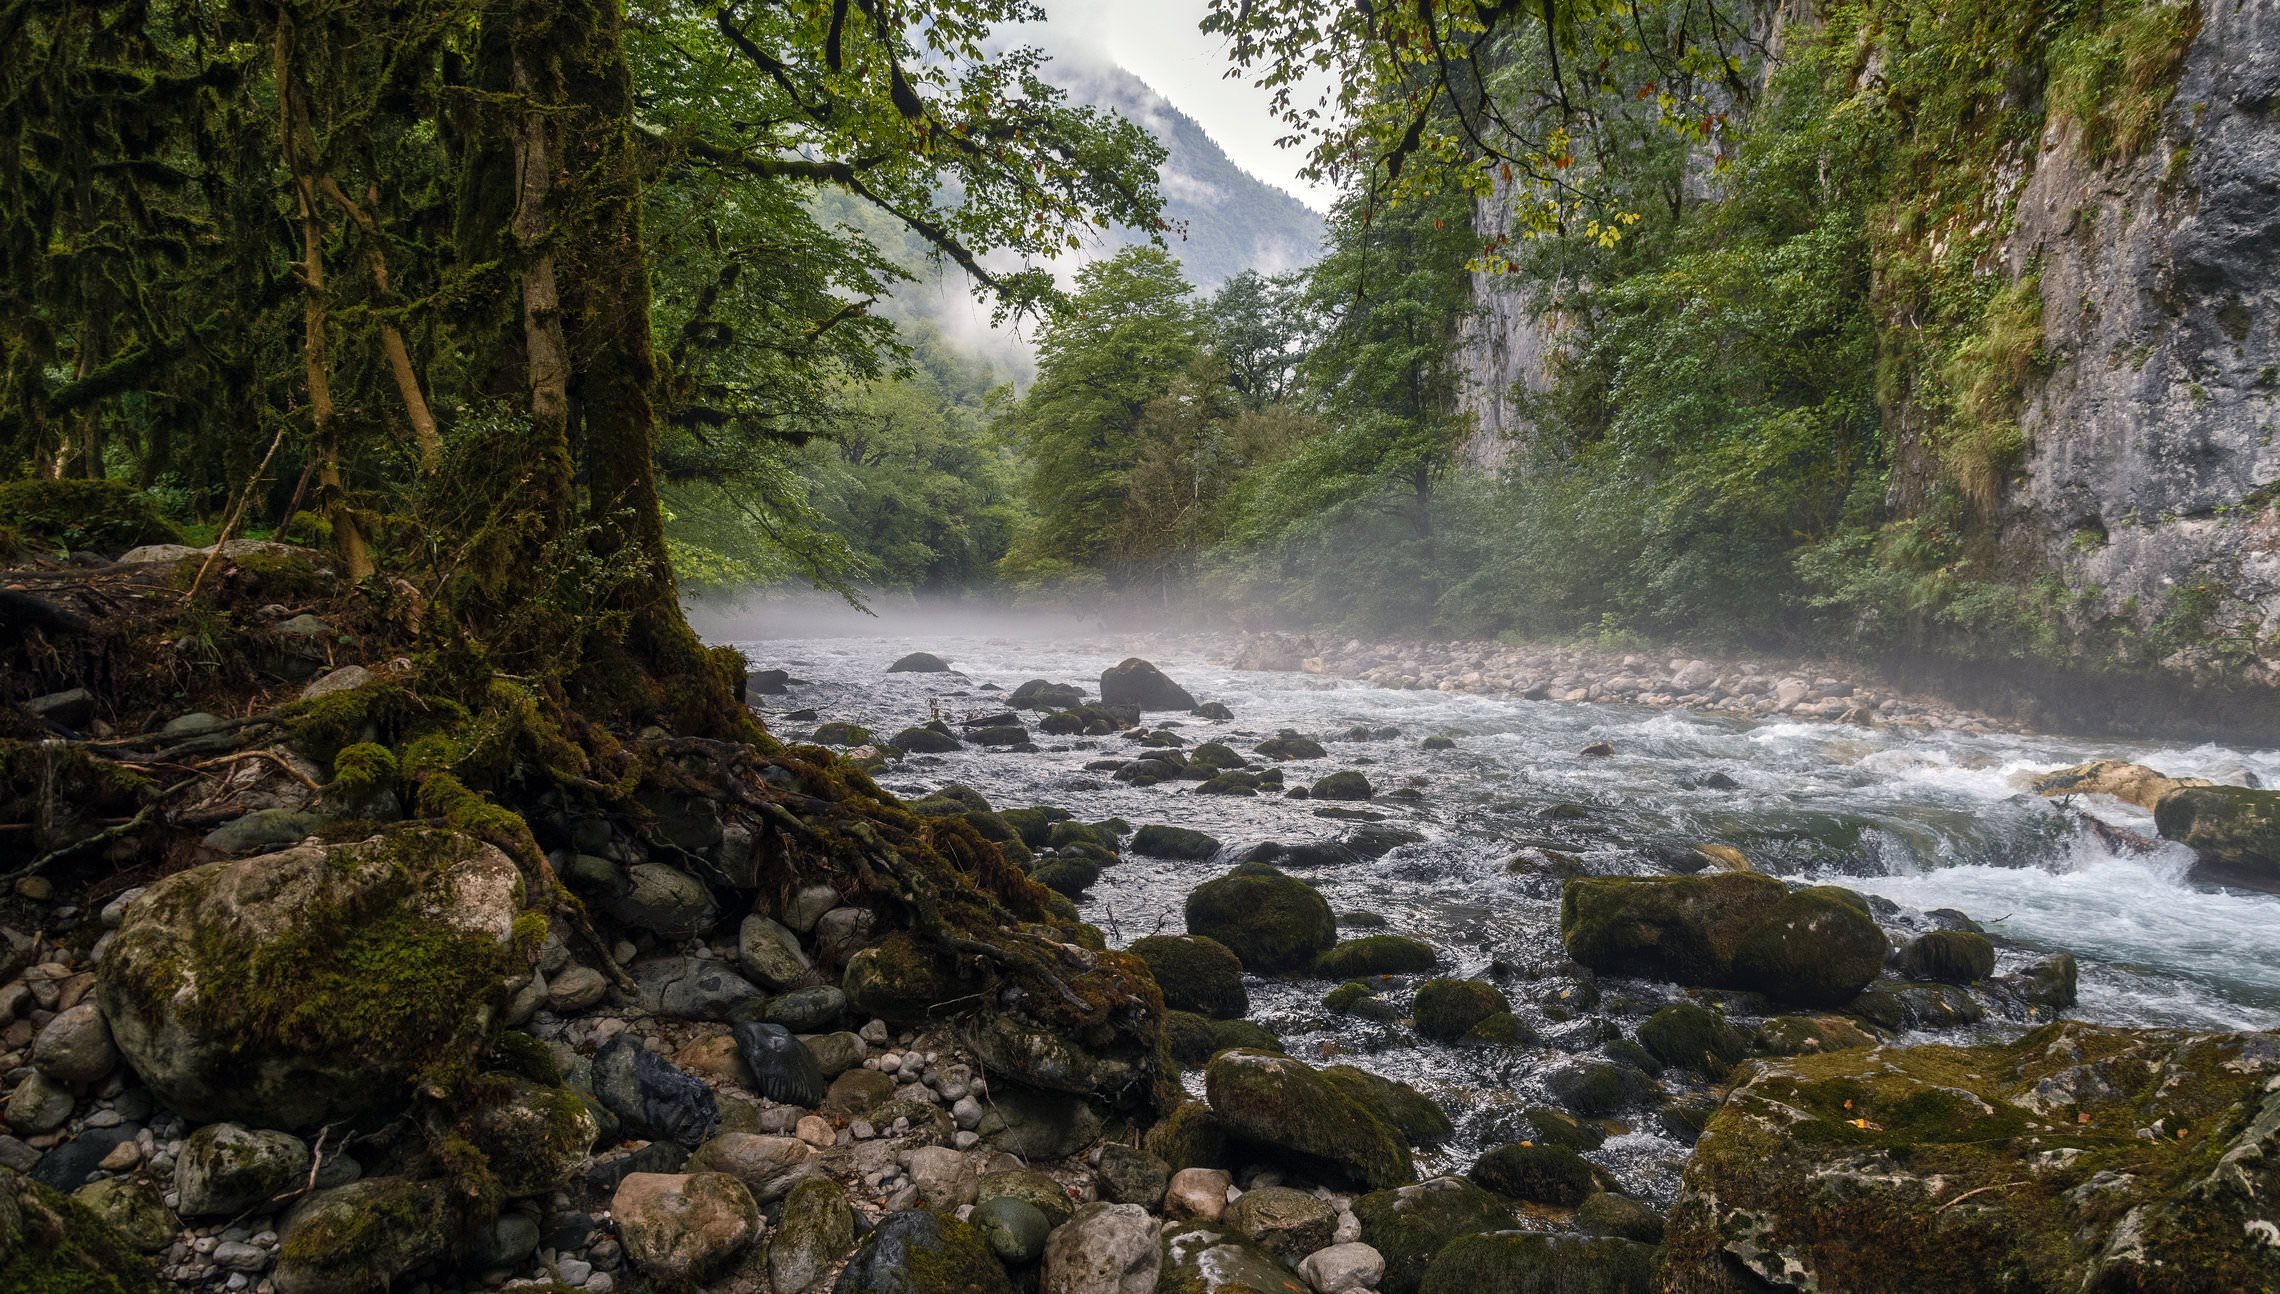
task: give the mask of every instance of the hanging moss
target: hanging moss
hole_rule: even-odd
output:
[[[92,550],[113,556],[140,545],[185,542],[181,529],[161,515],[154,497],[120,481],[77,479],[34,479],[0,483],[0,514],[17,533],[19,545],[49,549]]]

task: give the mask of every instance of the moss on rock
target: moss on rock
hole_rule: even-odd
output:
[[[1779,880],[1748,873],[1726,872],[1682,877],[1584,877],[1568,880],[1562,892],[1561,935],[1569,955],[1593,970],[1694,984],[1725,985],[1733,979],[1735,958],[1745,938],[1787,895]]]
[[[1240,1018],[1249,1011],[1249,999],[1242,980],[1243,965],[1233,952],[1217,941],[1207,937],[1157,935],[1137,940],[1126,950],[1146,963],[1161,988],[1168,1008],[1220,1019]]]
[[[2155,807],[2156,826],[2161,836],[2190,846],[2202,863],[2255,876],[2268,884],[2280,879],[2280,792],[2229,786],[2182,787],[2162,796]]]
[[[1442,1177],[1363,1195],[1356,1200],[1352,1209],[1361,1225],[1361,1240],[1377,1249],[1387,1265],[1379,1286],[1383,1294],[1415,1294],[1433,1261],[1448,1245],[1464,1236],[1507,1229],[1516,1223],[1512,1204],[1460,1177]]]
[[[83,1202],[64,1195],[10,1169],[0,1168],[0,1290],[30,1294],[158,1294],[162,1288],[150,1266],[136,1251],[134,1242]]]
[[[1693,1003],[1680,1003],[1660,1009],[1639,1026],[1637,1033],[1640,1044],[1662,1063],[1686,1070],[1713,1081],[1724,1077],[1733,1065],[1746,1058],[1750,1049],[1748,1036],[1715,1012]]]
[[[1302,1168],[1379,1189],[1411,1181],[1415,1174],[1407,1143],[1394,1126],[1307,1065],[1288,1057],[1251,1049],[1233,1049],[1214,1056],[1206,1071],[1206,1096],[1215,1119],[1231,1135],[1296,1161]]]
[[[1993,944],[1984,935],[1969,931],[1935,930],[1917,936],[1899,949],[1894,968],[1908,978],[1962,985],[1974,983],[1992,975],[1996,963]]]
[[[1323,1079],[1345,1092],[1352,1099],[1397,1129],[1413,1145],[1431,1145],[1446,1141],[1454,1135],[1454,1123],[1438,1103],[1410,1085],[1349,1065],[1324,1066],[1319,1072]]]
[[[1438,962],[1437,954],[1430,944],[1408,936],[1381,934],[1342,941],[1316,958],[1313,970],[1318,977],[1345,980],[1364,976],[1420,973],[1433,969]]]
[[[1244,863],[1223,876],[1200,885],[1186,897],[1185,915],[1188,934],[1212,938],[1233,952],[1249,971],[1268,973],[1304,969],[1336,942],[1336,925],[1329,906],[1312,886],[1263,863]]]
[[[1501,991],[1484,981],[1441,978],[1426,981],[1417,989],[1413,1007],[1418,1032],[1427,1038],[1446,1042],[1458,1040],[1482,1020],[1510,1010],[1510,1003]]]
[[[1881,973],[1890,944],[1853,893],[1834,887],[1812,887],[1789,894],[1760,921],[1737,950],[1732,975],[1737,986],[1760,991],[1779,1001],[1807,1006],[1832,1007],[1848,1002]]]
[[[1618,1238],[1511,1231],[1467,1236],[1449,1245],[1435,1259],[1420,1284],[1418,1294],[1648,1294],[1655,1287],[1656,1251],[1652,1246]]]

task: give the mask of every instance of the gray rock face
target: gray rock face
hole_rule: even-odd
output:
[[[765,997],[756,987],[722,962],[682,957],[655,958],[636,965],[630,972],[636,986],[639,1005],[652,1013],[676,1019],[726,1021],[756,1013]]]
[[[1093,1203],[1078,1209],[1072,1218],[1049,1235],[1044,1251],[1041,1287],[1045,1294],[1149,1294],[1156,1289],[1162,1262],[1155,1219],[1140,1205]]]
[[[708,889],[692,875],[665,864],[645,863],[628,868],[629,889],[605,901],[603,907],[610,915],[625,924],[673,938],[688,938],[711,926],[719,914]]]
[[[41,1072],[62,1083],[83,1087],[106,1076],[117,1063],[117,1051],[106,1023],[94,1002],[83,1002],[56,1015],[38,1034],[32,1047],[32,1062]]]
[[[811,964],[801,947],[797,936],[784,926],[766,917],[755,914],[745,918],[738,930],[738,964],[745,974],[755,982],[772,991],[796,987],[808,977]]]

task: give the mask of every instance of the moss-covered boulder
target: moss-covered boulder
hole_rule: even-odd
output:
[[[1876,1045],[1878,1039],[1855,1023],[1840,1016],[1816,1015],[1786,1015],[1769,1019],[1759,1026],[1756,1045],[1760,1051],[1779,1056],[1811,1055]]]
[[[1544,1106],[1530,1106],[1523,1112],[1536,1135],[1534,1139],[1540,1143],[1563,1146],[1579,1152],[1595,1150],[1606,1141],[1606,1132],[1563,1111]]]
[[[1461,1177],[1442,1177],[1363,1195],[1356,1200],[1352,1209],[1361,1225],[1361,1240],[1377,1249],[1387,1264],[1380,1284],[1381,1294],[1415,1294],[1432,1262],[1444,1248],[1464,1236],[1507,1229],[1516,1224],[1513,1205]]]
[[[1875,1294],[1988,1289],[2130,1291],[2270,1289],[2277,1273],[2269,1203],[2280,1179],[2280,1049],[2269,1034],[2210,1035],[2101,1028],[2068,1021],[2044,1027],[2003,1046],[1862,1049],[1761,1064],[1711,1120],[1688,1166],[1669,1227],[1664,1285],[1671,1290],[1732,1290],[1761,1279],[1782,1286]]]
[[[1005,1269],[978,1229],[953,1217],[920,1208],[889,1214],[865,1235],[832,1288],[834,1294],[1011,1294],[1012,1287]]]
[[[1229,1227],[1194,1223],[1169,1227],[1163,1232],[1161,1261],[1155,1294],[1311,1294],[1305,1282],[1270,1251]]]
[[[1852,892],[1835,887],[1810,887],[1787,895],[1753,928],[1736,952],[1732,976],[1736,986],[1760,991],[1780,1002],[1813,1007],[1831,1007],[1847,1003],[1879,975],[1889,950],[1889,942]]]
[[[2280,884],[2280,792],[2229,786],[2177,788],[2162,796],[2154,808],[2158,834],[2191,847],[2202,864],[2238,873],[2267,885]]]
[[[457,1077],[483,1049],[518,976],[526,976],[546,932],[544,918],[522,912],[523,882],[514,865],[498,850],[447,830],[411,828],[352,844],[299,846],[283,852],[191,868],[160,880],[133,904],[101,959],[97,992],[117,1044],[133,1068],[168,1104],[197,1120],[233,1119],[302,1131],[387,1111],[401,1103],[415,1079]]]
[[[1162,989],[1166,1007],[1218,1019],[1235,1019],[1248,1013],[1248,996],[1242,980],[1243,964],[1232,951],[1214,939],[1198,936],[1148,936],[1134,942],[1127,951],[1144,961]]]
[[[1555,1144],[1513,1143],[1493,1148],[1476,1162],[1469,1175],[1482,1188],[1523,1202],[1574,1208],[1595,1192],[1609,1187],[1602,1174],[1573,1148]]]
[[[1154,664],[1135,656],[1103,671],[1100,681],[1099,694],[1102,706],[1129,706],[1144,712],[1154,710],[1191,710],[1197,705],[1193,696],[1168,678]]]
[[[848,1255],[856,1243],[856,1219],[845,1188],[833,1178],[817,1175],[802,1179],[786,1196],[768,1246],[767,1263],[770,1279],[778,1291],[802,1292]]]
[[[1418,1032],[1427,1038],[1446,1042],[1458,1040],[1484,1019],[1510,1010],[1510,1003],[1500,990],[1484,981],[1442,978],[1425,981],[1416,992],[1413,1009]]]
[[[1545,1090],[1556,1100],[1578,1114],[1588,1117],[1603,1117],[1615,1114],[1628,1106],[1659,1096],[1660,1090],[1652,1078],[1634,1066],[1599,1057],[1581,1057],[1556,1067],[1544,1075]]]
[[[1227,1135],[1205,1102],[1187,1101],[1177,1106],[1145,1134],[1142,1147],[1174,1171],[1186,1168],[1221,1168],[1227,1163]]]
[[[1311,798],[1334,800],[1367,800],[1373,797],[1374,789],[1365,774],[1355,770],[1342,770],[1327,775],[1315,781],[1310,788]]]
[[[158,1294],[162,1288],[148,1263],[136,1251],[136,1242],[81,1200],[70,1198],[10,1169],[0,1168],[0,1290],[24,1291],[28,1294]]]
[[[1319,956],[1314,963],[1314,973],[1319,977],[1342,980],[1373,975],[1420,973],[1434,969],[1439,959],[1431,945],[1409,936],[1381,934],[1342,941]]]
[[[461,1138],[483,1156],[484,1168],[505,1196],[518,1197],[549,1193],[565,1185],[591,1152],[600,1128],[592,1111],[576,1092],[503,1074],[488,1074],[472,1086],[459,1127]]]
[[[1749,1056],[1750,1037],[1717,1013],[1694,1003],[1677,1003],[1659,1010],[1637,1028],[1638,1042],[1660,1062],[1714,1080],[1723,1078],[1733,1065]]]
[[[1187,933],[1213,939],[1232,951],[1248,971],[1270,973],[1303,969],[1336,943],[1336,924],[1328,904],[1312,886],[1265,863],[1243,863],[1225,875],[1198,886],[1185,900]]]
[[[1150,824],[1139,827],[1131,842],[1131,850],[1139,855],[1194,861],[1208,860],[1220,850],[1222,844],[1217,838],[1193,829],[1161,824]]]
[[[1597,971],[1703,985],[1724,985],[1732,982],[1736,957],[1744,940],[1788,894],[1779,880],[1750,873],[1724,872],[1680,877],[1579,877],[1565,882],[1562,899],[1561,936],[1570,957]]]
[[[1318,1070],[1321,1076],[1399,1131],[1412,1146],[1428,1146],[1449,1140],[1454,1134],[1453,1121],[1435,1100],[1407,1084],[1349,1065],[1334,1065]]]
[[[1291,1161],[1306,1171],[1379,1189],[1406,1183],[1415,1176],[1407,1143],[1394,1126],[1306,1064],[1289,1057],[1252,1049],[1235,1049],[1215,1055],[1206,1070],[1206,1094],[1214,1119],[1229,1135]]]
[[[1031,879],[1050,890],[1072,899],[1082,898],[1099,880],[1102,873],[1101,865],[1093,859],[1081,857],[1057,857],[1044,860],[1031,874]]]
[[[272,1276],[280,1294],[387,1294],[399,1276],[450,1253],[464,1218],[448,1182],[389,1176],[364,1179],[308,1197],[290,1209],[280,1229],[278,1257]]]
[[[1917,936],[1899,949],[1894,961],[1894,969],[1908,978],[1964,985],[1975,983],[1992,975],[1996,963],[1993,944],[1983,934],[1957,930],[1935,930]]]
[[[1651,1294],[1656,1280],[1656,1250],[1650,1245],[1617,1238],[1510,1231],[1469,1236],[1452,1243],[1436,1257],[1419,1286],[1418,1294]]]
[[[851,1008],[902,1026],[927,1019],[946,1004],[970,999],[987,990],[990,976],[986,970],[958,960],[940,950],[928,947],[907,933],[896,932],[848,958],[840,985]]]

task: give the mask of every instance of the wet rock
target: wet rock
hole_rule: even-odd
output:
[[[784,1294],[798,1294],[817,1282],[822,1275],[851,1251],[856,1243],[856,1221],[844,1187],[828,1177],[816,1176],[804,1179],[787,1194],[768,1252],[767,1263],[773,1287]]]
[[[1234,1048],[1213,1058],[1206,1070],[1206,1094],[1214,1120],[1231,1135],[1324,1174],[1377,1189],[1405,1183],[1415,1177],[1407,1143],[1391,1124],[1301,1061],[1261,1051]]]
[[[1054,683],[1041,679],[1033,679],[1022,684],[1009,695],[1007,703],[1013,708],[1050,711],[1072,709],[1084,705],[1084,695],[1081,689],[1073,685]]]
[[[1162,1236],[1162,1270],[1157,1287],[1161,1294],[1308,1294],[1307,1287],[1278,1257],[1229,1229],[1203,1224],[1167,1227]]]
[[[1319,743],[1310,738],[1286,730],[1278,736],[1259,743],[1252,748],[1256,753],[1268,758],[1280,761],[1311,760],[1325,758],[1328,753]]]
[[[118,1171],[132,1168],[140,1157],[137,1141],[143,1130],[137,1125],[123,1123],[116,1126],[84,1129],[76,1136],[40,1155],[30,1174],[36,1181],[59,1190],[70,1191],[80,1187],[99,1171]],[[115,1157],[123,1153],[127,1157],[124,1165]]]
[[[1140,855],[1195,861],[1208,860],[1222,848],[1219,840],[1205,833],[1187,828],[1157,824],[1141,826],[1131,842],[1132,851]]]
[[[355,844],[299,847],[281,853],[196,867],[156,881],[129,909],[102,956],[96,992],[123,1057],[170,1106],[195,1119],[241,1118],[301,1129],[389,1109],[402,1099],[415,1075],[461,1066],[485,1040],[517,974],[528,975],[528,956],[516,946],[523,885],[517,867],[495,848],[450,833],[417,827]]]
[[[995,1083],[991,1089],[991,1111],[983,1119],[980,1130],[991,1147],[1030,1160],[1053,1160],[1078,1152],[1098,1138],[1103,1127],[1100,1115],[1088,1100],[1069,1093],[1035,1090],[1016,1083]]]
[[[117,1231],[130,1247],[145,1254],[165,1250],[177,1237],[179,1224],[154,1186],[128,1178],[114,1177],[80,1187],[71,1197]],[[6,1253],[6,1244],[0,1241],[0,1254]]]
[[[1769,1054],[1787,1056],[1808,1055],[1875,1045],[1878,1039],[1850,1021],[1838,1016],[1810,1016],[1790,1015],[1769,1019],[1759,1027],[1757,1046]]]
[[[754,1077],[755,1090],[770,1100],[806,1107],[820,1105],[826,1093],[826,1080],[814,1057],[784,1026],[759,1022],[743,1022],[731,1027],[737,1050]]]
[[[1540,1143],[1564,1146],[1579,1152],[1595,1150],[1605,1142],[1606,1134],[1597,1127],[1582,1122],[1566,1112],[1543,1106],[1530,1106],[1524,1112]]]
[[[906,672],[929,673],[949,672],[951,668],[944,658],[922,651],[908,654],[898,659],[886,668],[888,673],[901,673]]]
[[[1655,1282],[1656,1252],[1652,1246],[1615,1238],[1510,1231],[1463,1237],[1436,1256],[1420,1284],[1418,1294],[1650,1294]]]
[[[1280,1186],[1264,1186],[1249,1190],[1227,1207],[1223,1219],[1226,1226],[1293,1266],[1307,1255],[1330,1244],[1337,1222],[1337,1211],[1329,1203],[1308,1192]]]
[[[889,740],[892,746],[908,754],[923,754],[946,753],[961,749],[964,743],[951,734],[926,727],[910,727],[897,733]]]
[[[1577,1210],[1575,1222],[1578,1230],[1585,1234],[1612,1236],[1651,1245],[1660,1245],[1666,1232],[1663,1216],[1641,1202],[1622,1195],[1604,1191],[1589,1196]]]
[[[203,1126],[189,1136],[177,1160],[175,1180],[179,1211],[184,1217],[230,1214],[270,1201],[306,1185],[312,1157],[309,1147],[299,1138],[283,1132],[250,1129],[238,1124],[225,1122]]]
[[[1010,1197],[997,1197],[977,1205],[969,1217],[970,1223],[979,1230],[985,1241],[1000,1260],[1010,1266],[1023,1266],[1035,1261],[1042,1255],[1052,1226],[1042,1212],[1026,1201]]]
[[[1365,775],[1356,770],[1343,770],[1328,775],[1314,782],[1310,788],[1310,796],[1315,799],[1350,801],[1367,800],[1373,797],[1374,789]]]
[[[1171,1169],[1162,1159],[1147,1151],[1116,1142],[1103,1145],[1097,1169],[1097,1187],[1100,1198],[1110,1203],[1137,1204],[1153,1207],[1161,1201],[1169,1184]]]
[[[1438,955],[1428,943],[1407,936],[1387,934],[1370,936],[1343,941],[1321,954],[1314,963],[1313,973],[1322,978],[1345,979],[1377,975],[1412,974],[1431,970],[1438,962]]]
[[[1126,950],[1146,963],[1162,989],[1167,1008],[1222,1019],[1237,1019],[1249,1013],[1249,1000],[1242,978],[1244,964],[1225,945],[1207,937],[1158,935],[1137,940]]]
[[[1647,1099],[1659,1091],[1650,1077],[1633,1067],[1606,1060],[1583,1058],[1566,1063],[1548,1072],[1544,1078],[1547,1093],[1571,1110],[1587,1117],[1601,1117],[1615,1114],[1627,1106]]]
[[[1144,659],[1130,658],[1102,672],[1099,697],[1104,706],[1130,705],[1142,711],[1192,710],[1197,704],[1193,696],[1163,675],[1157,667]]]
[[[727,963],[715,959],[687,957],[651,958],[634,965],[629,972],[635,984],[637,1001],[645,1011],[671,1019],[725,1021],[743,1018],[756,1012],[765,995]]]
[[[1336,927],[1328,905],[1312,886],[1263,863],[1244,863],[1221,877],[1199,886],[1186,897],[1185,914],[1188,933],[1214,939],[1234,953],[1248,970],[1266,973],[1304,968],[1336,942]]]
[[[1762,992],[1778,1001],[1807,1006],[1842,1006],[1880,974],[1890,946],[1856,894],[1837,887],[1818,886],[1791,892],[1754,927],[1737,951],[1734,963],[1734,984]]]
[[[1661,1063],[1686,1070],[1711,1081],[1722,1079],[1731,1068],[1749,1055],[1750,1037],[1716,1013],[1693,1003],[1679,1003],[1659,1010],[1637,1028],[1638,1042]]]
[[[446,1256],[459,1236],[461,1219],[445,1181],[379,1177],[360,1180],[307,1198],[288,1213],[280,1229],[280,1244],[272,1278],[280,1294],[386,1294],[400,1275]]]
[[[817,1151],[799,1138],[726,1131],[707,1141],[686,1159],[688,1171],[725,1173],[741,1181],[757,1202],[767,1205],[796,1191],[799,1185],[822,1172]]]
[[[1012,1294],[1004,1268],[979,1231],[964,1222],[922,1208],[890,1213],[865,1236],[833,1287],[833,1294]]]
[[[2162,796],[2155,808],[2156,827],[2162,837],[2191,846],[2202,865],[2234,872],[2268,885],[2280,882],[2280,792],[2227,786],[2177,788]]]
[[[1027,1168],[1008,1168],[981,1174],[976,1185],[975,1198],[978,1203],[1001,1198],[1011,1198],[1023,1201],[1043,1214],[1050,1225],[1057,1226],[1069,1220],[1077,1206],[1070,1198],[1068,1191],[1057,1179],[1039,1170]]]
[[[602,901],[602,909],[624,925],[656,933],[670,939],[686,939],[709,929],[719,917],[708,887],[685,871],[660,863],[640,863],[627,870],[628,889]]]
[[[1510,1004],[1501,991],[1483,981],[1442,978],[1427,981],[1417,989],[1413,1009],[1419,1034],[1438,1041],[1453,1041],[1461,1037],[1482,1019],[1510,1010]]]
[[[1985,1018],[1986,1006],[1968,991],[1958,986],[1931,983],[1911,984],[1880,982],[1868,988],[1846,1005],[1846,1012],[1894,1033],[1911,1029],[1937,1030],[1967,1026]]]
[[[820,724],[810,735],[809,740],[814,744],[827,746],[852,747],[871,745],[874,739],[869,729],[857,724],[841,721]]]
[[[1235,716],[1231,709],[1223,703],[1214,701],[1204,703],[1193,708],[1190,713],[1197,717],[1217,722],[1231,722]]]
[[[593,1057],[593,1087],[597,1098],[632,1135],[671,1141],[691,1150],[711,1138],[720,1121],[717,1101],[709,1087],[648,1050],[632,1034],[620,1034],[605,1045]]]
[[[1566,1207],[1576,1207],[1592,1194],[1612,1185],[1574,1150],[1564,1146],[1510,1143],[1492,1149],[1478,1160],[1469,1174],[1475,1183],[1498,1194],[1529,1203]]]
[[[1161,1159],[1173,1170],[1191,1167],[1223,1167],[1227,1156],[1226,1134],[1203,1101],[1183,1101],[1148,1131],[1144,1139],[1144,1149]]]
[[[157,1294],[161,1287],[138,1252],[138,1236],[120,1228],[106,1213],[0,1167],[0,1284],[32,1294],[80,1294]],[[108,1211],[131,1226],[137,1222],[124,1208]]]
[[[1743,941],[1788,893],[1778,880],[1753,874],[1724,873],[1689,877],[1584,877],[1566,881],[1562,897],[1561,935],[1570,957],[1602,973],[1662,979],[1690,984],[1725,985],[1734,978],[1734,962]]]
[[[1412,1145],[1433,1145],[1447,1140],[1455,1134],[1451,1119],[1436,1101],[1409,1085],[1348,1065],[1333,1065],[1318,1070],[1322,1078],[1391,1125]]]
[[[1092,860],[1079,858],[1055,858],[1042,863],[1031,874],[1031,879],[1053,891],[1073,899],[1080,898],[1100,879],[1101,866]]]
[[[612,1196],[611,1209],[627,1257],[639,1271],[661,1281],[693,1283],[723,1269],[759,1237],[762,1226],[758,1208],[744,1184],[727,1174],[700,1172],[680,1175],[637,1173],[627,1177]]]
[[[1894,969],[1907,978],[1965,985],[1984,979],[1993,973],[1996,958],[1992,944],[1982,935],[1965,931],[1935,930],[1917,936],[1899,949],[1894,961]]]
[[[1093,1203],[1084,1206],[1048,1237],[1042,1258],[1041,1294],[1156,1294],[1163,1255],[1158,1243],[1156,1220],[1142,1207],[1130,1204]]]
[[[1380,1288],[1384,1294],[1414,1294],[1434,1256],[1461,1236],[1510,1228],[1515,1220],[1512,1205],[1462,1178],[1443,1177],[1361,1196],[1352,1209],[1361,1224],[1362,1241],[1379,1251],[1386,1265]]]
[[[2054,797],[2088,794],[2109,795],[2148,810],[2154,810],[2165,795],[2177,790],[2213,785],[2204,779],[2170,777],[2148,767],[2117,760],[2098,760],[2045,774],[2035,779],[2033,788],[2037,794]]]
[[[1737,1264],[1753,1280],[1861,1291],[1962,1289],[1995,1271],[2020,1288],[2115,1290],[2254,1289],[2270,1284],[2273,1249],[2263,1234],[2280,1131],[2280,1049],[2268,1035],[2109,1029],[2069,1022],[2042,1027],[2011,1043],[1990,1046],[1885,1048],[1762,1063],[1709,1123],[1670,1216],[1663,1281],[1670,1288],[1729,1288]]]

